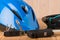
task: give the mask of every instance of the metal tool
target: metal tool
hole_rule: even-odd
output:
[[[46,29],[44,30],[36,30],[28,31],[27,33],[28,37],[33,38],[39,38],[48,37],[60,35],[60,29],[56,29],[54,30],[50,29]]]
[[[60,29],[60,14],[55,14],[53,15],[49,15],[42,18],[42,21],[47,24],[47,30],[48,28],[55,29]]]

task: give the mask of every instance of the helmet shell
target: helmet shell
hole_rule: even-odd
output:
[[[4,25],[4,28],[6,26],[7,27],[13,28],[17,30],[20,30],[21,27],[22,27],[22,30],[27,31],[27,30],[36,30],[39,29],[39,26],[34,13],[33,9],[26,3],[23,0],[2,0],[2,1],[0,1],[0,24]],[[17,14],[16,16],[14,13],[16,12]],[[12,10],[14,10],[12,11]],[[17,15],[19,15],[17,16]],[[13,11],[14,11],[14,12]],[[19,17],[18,16],[19,16]],[[19,24],[20,24],[20,25]]]

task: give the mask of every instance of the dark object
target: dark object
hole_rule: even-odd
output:
[[[47,29],[43,30],[32,30],[27,32],[27,36],[31,38],[38,38],[45,37],[49,37],[53,35],[54,34],[52,30],[50,29]]]
[[[25,34],[25,32],[23,31],[18,31],[14,29],[10,29],[9,31],[5,31],[4,34],[4,36],[8,37],[17,36],[21,36]]]
[[[6,37],[11,36],[19,36],[20,35],[20,31],[6,31],[5,33],[4,31],[4,36],[8,36]]]
[[[55,14],[57,15],[52,15],[46,16],[42,18],[43,22],[47,24],[48,27],[46,28],[56,29],[60,29],[60,14]]]

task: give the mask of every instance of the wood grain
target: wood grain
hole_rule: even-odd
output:
[[[55,14],[60,14],[60,0],[24,0],[33,8],[37,18],[41,18],[48,15]]]
[[[10,37],[5,37],[3,32],[0,32],[0,40],[60,40],[60,36],[59,35],[57,36],[48,37],[44,38],[36,38],[34,39],[30,38],[26,35],[27,36],[22,36]],[[46,26],[42,21],[41,19],[38,19],[39,24],[43,23],[42,24],[41,26],[43,26],[39,28],[41,29],[45,29],[46,27]],[[45,27],[44,28],[44,26],[45,26]]]
[[[37,18],[40,25],[40,29],[46,29],[47,28],[46,24],[43,23],[41,19],[43,17],[47,15],[56,14],[60,13],[60,0],[24,0],[30,5],[31,5],[35,13]],[[60,40],[60,36],[55,36],[44,38],[37,38],[33,39],[26,36],[22,36],[12,37],[5,37],[3,34],[5,33],[1,32],[0,33],[0,40]]]

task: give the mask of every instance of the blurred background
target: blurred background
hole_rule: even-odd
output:
[[[25,1],[30,5],[31,5],[35,12],[37,18],[42,18],[44,16],[54,14],[59,14],[60,12],[60,0],[23,0]]]

